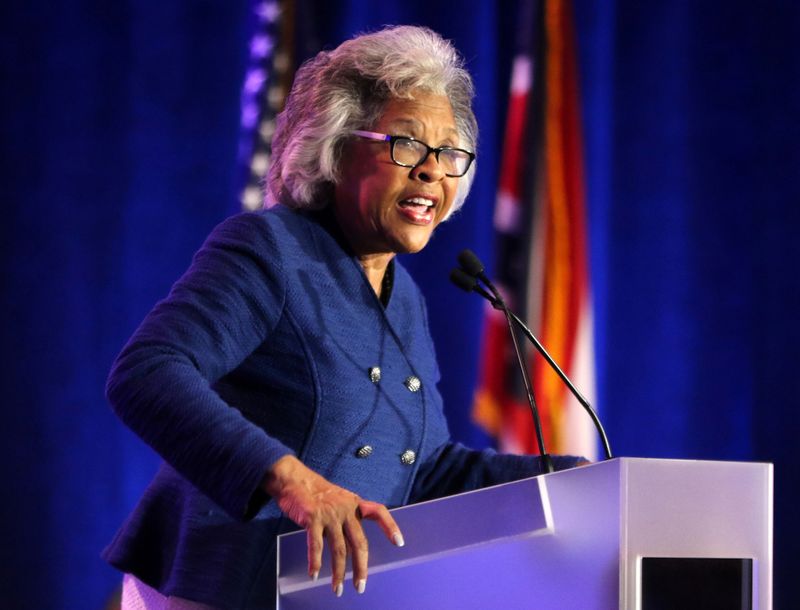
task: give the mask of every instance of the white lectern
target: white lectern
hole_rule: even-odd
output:
[[[370,569],[366,593],[358,596],[347,578],[344,596],[338,600],[331,594],[329,565],[316,583],[308,581],[304,531],[280,536],[278,550],[278,607],[282,610],[321,608],[388,609],[504,608],[660,610],[664,608],[743,609],[772,610],[772,517],[773,477],[771,464],[621,458],[397,509],[391,512],[404,532],[406,547],[395,548],[372,523],[365,522],[370,542]]]

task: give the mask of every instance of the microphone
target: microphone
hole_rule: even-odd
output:
[[[456,267],[451,271],[450,278],[451,282],[466,292],[475,292],[491,303],[496,310],[502,311],[503,308],[499,301],[483,289],[478,282],[476,278],[470,275],[461,268]]]
[[[477,293],[490,302],[495,309],[500,309],[502,301],[497,299],[499,294],[485,275],[483,265],[474,253],[469,250],[463,250],[458,257],[458,261],[462,265],[462,269],[454,269],[451,275],[451,280],[457,286],[468,292],[472,291]],[[596,412],[590,404],[577,389],[569,378],[558,365],[524,322],[512,312],[506,308],[507,315],[522,331],[566,386],[570,392],[589,415],[593,422],[602,442],[606,459],[612,459],[612,453],[606,433]],[[490,295],[478,284],[478,279],[485,282],[495,296]],[[462,274],[466,279],[462,278]]]
[[[484,266],[473,252],[469,250],[464,250],[459,254],[458,259],[461,269],[457,268],[451,272],[450,278],[456,285],[465,290],[476,292],[491,302],[494,308],[502,311],[506,319],[520,370],[533,420],[538,448],[547,473],[551,473],[555,470],[549,455],[546,450],[539,414],[524,359],[518,343],[512,320],[512,315],[500,293],[484,273]],[[494,296],[489,295],[478,283],[479,278],[491,291]]]
[[[484,271],[484,267],[476,254],[469,249],[464,249],[458,255],[457,259],[462,270],[470,276],[484,280],[485,276]]]
[[[457,259],[463,271],[474,279],[477,286],[477,280],[481,281],[489,288],[496,299],[503,308],[505,304],[500,293],[485,274],[483,265],[475,253],[468,249],[464,249],[458,256]],[[496,309],[498,307],[493,303]]]

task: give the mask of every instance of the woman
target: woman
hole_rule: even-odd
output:
[[[439,376],[421,294],[394,254],[418,252],[426,245],[434,229],[464,203],[473,174],[477,127],[471,108],[472,82],[453,47],[429,29],[396,27],[357,37],[305,64],[299,71],[276,131],[269,181],[269,200],[279,204],[269,211],[232,217],[215,229],[168,297],[153,309],[116,360],[106,394],[118,415],[164,458],[164,464],[104,556],[126,573],[124,603],[132,607],[137,596],[156,599],[149,607],[195,607],[188,599],[217,608],[265,608],[274,606],[275,536],[299,525],[307,531],[310,578],[319,575],[324,545],[330,547],[333,593],[342,596],[347,555],[351,556],[354,588],[362,594],[366,587],[368,550],[360,519],[376,519],[387,537],[402,547],[404,537],[387,508],[541,473],[537,458],[471,451],[450,441],[436,384]],[[556,467],[572,467],[576,459],[555,457]]]

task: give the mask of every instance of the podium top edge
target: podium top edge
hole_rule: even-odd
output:
[[[620,456],[607,460],[600,460],[582,467],[587,467],[595,466],[606,463],[612,463],[616,462],[623,463],[693,463],[716,464],[764,465],[769,466],[773,466],[773,462],[761,461],[729,460],[725,459],[705,459],[683,458],[669,458],[647,457],[625,456]]]

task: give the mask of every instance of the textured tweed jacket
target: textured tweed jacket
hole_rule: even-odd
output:
[[[225,608],[273,608],[275,601],[275,536],[294,527],[258,488],[267,469],[280,457],[291,453],[328,479],[364,497],[392,507],[540,473],[538,459],[472,451],[451,442],[436,385],[439,375],[422,296],[406,271],[395,261],[390,299],[385,308],[371,288],[356,258],[348,251],[329,215],[279,209],[235,216],[218,225],[196,256],[189,270],[144,320],[116,361],[107,386],[107,396],[120,418],[165,459],[142,499],[103,554],[109,562],[163,592]],[[557,468],[574,465],[572,458],[556,458]]]

